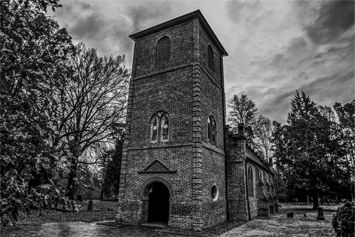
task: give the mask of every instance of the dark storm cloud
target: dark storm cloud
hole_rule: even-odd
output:
[[[347,73],[337,74],[327,77],[321,77],[311,82],[302,84],[298,87],[294,87],[287,85],[280,87],[273,87],[263,91],[264,88],[260,86],[251,86],[244,89],[238,94],[246,94],[255,102],[258,109],[258,112],[271,119],[285,124],[287,114],[290,110],[290,104],[296,92],[296,90],[300,92],[303,91],[313,99],[317,104],[331,106],[336,102],[344,103],[352,100],[354,96],[354,70],[352,70]],[[298,76],[305,76],[301,74]]]
[[[298,90],[303,91],[307,94],[312,95],[315,99],[317,101],[321,103],[323,102],[327,102],[331,99],[337,98],[338,99],[347,101],[352,99],[351,96],[354,97],[354,70],[353,70],[345,74],[337,74],[327,77],[319,78],[307,84],[302,85]],[[333,101],[333,103],[338,102],[344,102],[342,101]]]
[[[354,25],[354,0],[348,1],[341,1],[330,1],[326,3],[321,7],[319,11],[319,15],[313,24],[305,27],[307,34],[312,41],[317,44],[323,44],[332,42],[338,38],[342,34]]]

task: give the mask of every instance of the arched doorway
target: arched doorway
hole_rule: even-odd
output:
[[[150,184],[149,184],[146,190],[147,191],[148,201],[148,212],[147,221],[148,223],[155,222],[161,222],[165,223],[168,222],[169,216],[169,202],[170,194],[168,188],[163,183],[159,182],[154,182]]]

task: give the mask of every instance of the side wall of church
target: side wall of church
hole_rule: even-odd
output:
[[[258,198],[256,194],[257,190],[257,185],[256,185],[258,180],[257,179],[257,170],[256,166],[250,163],[247,163],[247,171],[250,166],[252,169],[253,174],[253,178],[252,183],[253,181],[253,187],[252,191],[253,195],[251,196],[249,196],[249,197],[250,217],[253,218],[257,216],[258,214]]]

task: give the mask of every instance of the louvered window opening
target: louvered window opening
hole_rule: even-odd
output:
[[[171,59],[170,58],[170,39],[167,37],[165,37],[160,40],[159,41],[157,45],[157,61],[160,62]]]
[[[213,51],[211,47],[212,46],[208,46],[208,65],[209,67],[213,72],[214,68],[214,62]]]

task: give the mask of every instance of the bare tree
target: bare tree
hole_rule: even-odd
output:
[[[261,114],[259,114],[255,119],[253,125],[253,130],[255,137],[255,142],[261,150],[264,155],[264,157],[268,162],[272,155],[272,150],[273,144],[271,141],[272,136],[274,128],[273,124],[269,118],[265,117]]]
[[[130,75],[124,64],[124,56],[119,56],[116,58],[109,56],[99,57],[95,49],[87,49],[83,43],[76,46],[77,53],[69,60],[69,64],[73,72],[69,78],[62,76],[62,85],[60,98],[61,106],[57,114],[58,120],[56,125],[57,135],[55,141],[56,144],[63,143],[68,147],[71,153],[68,163],[70,167],[67,187],[68,191],[67,195],[70,199],[74,199],[74,195],[77,185],[77,177],[78,165],[83,164],[95,164],[99,156],[96,154],[104,147],[115,142],[112,136],[114,123],[123,122],[125,117],[128,86]]]

